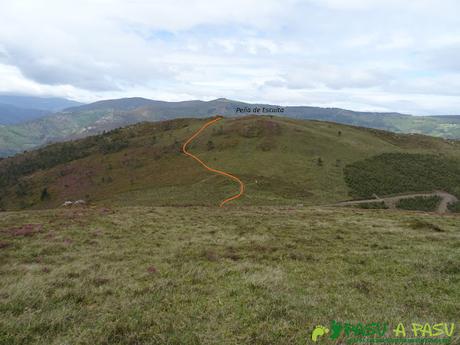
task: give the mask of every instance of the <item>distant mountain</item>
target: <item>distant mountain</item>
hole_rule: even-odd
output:
[[[83,103],[78,102],[62,98],[50,97],[37,97],[31,96],[9,95],[0,95],[0,103],[5,104],[11,105],[19,108],[28,109],[35,109],[44,110],[48,112],[55,112],[60,111],[64,109],[76,106],[82,105]]]
[[[122,111],[128,111],[147,106],[151,106],[169,102],[156,101],[138,97],[133,98],[127,98],[107,100],[98,101],[93,103],[68,107],[65,111],[71,112],[75,112],[90,111],[106,109],[116,109]]]
[[[61,98],[46,98],[29,96],[7,95],[0,95],[0,125],[12,125],[34,120],[69,107],[80,105],[82,105],[82,103],[77,102]]]
[[[20,108],[9,104],[4,104],[0,103],[0,125],[9,125],[16,124],[27,121],[35,119],[49,114],[48,110]]]
[[[151,100],[143,98],[125,98],[121,99],[107,100],[68,108],[55,114],[17,125],[0,127],[0,156],[6,156],[49,143],[84,137],[131,124],[148,121],[157,121],[181,118],[199,118],[212,116],[218,114],[230,117],[237,117],[252,114],[254,107],[262,110],[256,114],[263,114],[263,108],[278,109],[278,106],[263,104],[252,104],[230,100],[223,98],[205,102],[197,100],[178,102],[168,102]],[[454,116],[424,117],[407,115],[396,113],[359,112],[335,108],[323,108],[307,106],[291,106],[283,108],[283,112],[272,113],[275,115],[298,119],[305,119],[326,121],[404,133],[418,133],[447,138],[460,138],[460,117]]]
[[[460,115],[435,115],[437,116],[432,116],[438,119],[442,119],[449,120],[451,122],[460,122]]]

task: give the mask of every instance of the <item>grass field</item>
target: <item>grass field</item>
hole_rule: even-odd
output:
[[[380,321],[394,325],[400,322],[460,322],[460,217],[401,211],[346,209],[342,208],[232,207],[221,209],[210,207],[120,207],[112,209],[92,208],[10,212],[0,213],[0,344],[309,344],[310,331],[318,324],[328,324],[332,320],[369,322]],[[460,338],[457,330],[452,344],[460,344]],[[341,344],[342,340],[332,342],[325,339],[321,344]]]

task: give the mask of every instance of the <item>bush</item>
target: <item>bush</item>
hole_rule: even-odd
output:
[[[115,140],[113,141],[109,139],[110,140],[106,140],[101,144],[100,149],[103,154],[106,154],[118,152],[129,146],[129,145],[128,141],[120,139],[121,140]]]
[[[460,161],[434,155],[420,154],[392,153],[385,153],[371,158],[348,164],[344,169],[344,178],[351,191],[351,196],[369,198],[374,194],[383,195],[411,192],[442,190],[458,196],[460,183]]]
[[[28,195],[29,187],[27,183],[21,181],[16,185],[15,192],[18,197],[22,197]]]
[[[396,206],[398,209],[409,210],[414,210],[430,212],[434,211],[438,208],[440,201],[441,203],[442,198],[438,196],[434,196],[426,197],[421,196],[417,197],[404,199],[399,200]]]
[[[448,208],[450,212],[456,213],[460,213],[460,201],[456,201],[458,202],[450,203],[448,204]]]
[[[431,230],[438,232],[444,232],[444,230],[437,225],[423,220],[415,219],[409,222],[408,226],[413,229],[416,230],[424,229]]]
[[[41,193],[40,198],[41,201],[44,201],[50,198],[50,195],[47,189],[48,188],[44,188]]]

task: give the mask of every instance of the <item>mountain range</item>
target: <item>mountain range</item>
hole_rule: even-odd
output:
[[[250,114],[255,107],[264,108],[274,108],[278,106],[263,104],[251,104],[222,98],[210,101],[192,101],[172,102],[158,101],[142,98],[125,98],[121,99],[105,100],[83,105],[71,106],[49,115],[33,120],[12,125],[0,126],[0,156],[4,157],[41,146],[48,143],[80,138],[140,122],[168,120],[179,118],[198,118],[207,117],[217,114],[230,117],[236,117]],[[402,133],[419,133],[434,136],[455,139],[460,138],[460,116],[416,116],[394,113],[360,112],[335,108],[325,108],[306,106],[288,106],[283,108],[284,112],[276,114],[289,118],[327,121],[358,126],[385,130]],[[249,109],[249,112],[241,112],[237,109]]]
[[[0,125],[7,125],[18,124],[36,119],[62,110],[69,107],[82,105],[82,103],[61,98],[42,97],[11,95],[0,95]]]

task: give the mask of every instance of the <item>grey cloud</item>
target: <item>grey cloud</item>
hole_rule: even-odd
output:
[[[454,36],[458,29],[459,2],[426,0],[403,2],[395,0],[310,0],[306,1],[288,0],[282,2],[275,0],[199,0],[194,2],[173,0],[167,2],[111,0],[108,7],[104,2],[75,0],[71,6],[59,0],[47,0],[47,6],[31,0],[0,2],[0,65],[16,66],[20,73],[7,68],[0,85],[5,89],[10,85],[44,93],[72,92],[81,97],[94,98],[119,97],[136,94],[167,99],[187,98],[234,97],[256,101],[304,104],[317,101],[323,105],[340,104],[361,109],[366,107],[418,109],[422,112],[436,105],[454,112],[459,105],[453,98],[459,88],[460,46],[453,44],[439,48],[428,44],[444,36]],[[153,39],[158,32],[165,32],[161,39]],[[433,14],[428,22],[426,14]]]
[[[158,79],[171,77],[172,72],[168,69],[145,64],[141,67],[138,65],[133,65],[128,62],[124,64],[115,58],[109,62],[97,61],[89,55],[74,56],[70,55],[42,56],[33,51],[29,51],[18,47],[12,47],[4,57],[3,62],[10,65],[16,66],[22,73],[26,77],[41,84],[52,85],[57,85],[68,84],[78,88],[97,91],[117,91],[122,89],[122,84],[132,84],[143,83],[145,77]]]
[[[460,42],[459,44],[453,45],[447,47],[439,48],[427,53],[428,57],[427,59],[429,64],[435,68],[443,69],[449,71],[460,72]]]

